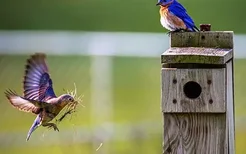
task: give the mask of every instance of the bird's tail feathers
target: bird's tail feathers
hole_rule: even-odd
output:
[[[36,129],[37,128],[41,125],[41,119],[40,115],[37,115],[37,116],[32,125],[27,135],[26,141],[28,141],[33,131],[34,132]]]
[[[193,29],[193,31],[197,32],[201,31],[195,26],[191,29]]]

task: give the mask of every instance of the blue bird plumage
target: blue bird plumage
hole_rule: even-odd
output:
[[[189,31],[199,31],[199,30],[195,25],[194,21],[192,19],[187,13],[186,9],[176,0],[158,0],[157,6],[158,5],[160,5],[160,10],[161,22],[162,26],[171,31],[178,31],[182,30]]]

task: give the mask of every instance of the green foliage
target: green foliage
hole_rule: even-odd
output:
[[[97,31],[116,31],[161,32],[167,31],[161,27],[159,20],[159,8],[155,5],[158,0],[132,0],[128,1],[120,0],[62,0],[56,1],[44,0],[40,1],[26,0],[2,0],[0,3],[0,29],[33,29],[56,30],[74,30]],[[238,0],[230,1],[232,0],[188,0],[179,0],[186,8],[191,17],[193,18],[197,26],[203,23],[208,23],[212,24],[212,30],[231,30],[237,33],[246,33],[246,20],[243,20],[246,13],[244,7],[246,5],[246,1]]]

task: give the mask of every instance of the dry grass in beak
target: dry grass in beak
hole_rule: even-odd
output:
[[[73,102],[69,102],[63,110],[65,110],[65,113],[63,114],[62,115],[59,119],[56,120],[56,122],[61,122],[66,116],[75,112],[77,108],[78,104],[79,105],[83,107],[86,107],[83,105],[82,104],[83,99],[82,101],[83,96],[79,95],[78,97],[77,92],[76,84],[74,82],[74,90],[67,90],[67,94],[71,95],[74,99],[74,101]]]
[[[86,107],[83,105],[82,104],[82,100],[83,96],[79,95],[78,97],[77,92],[76,84],[74,82],[74,90],[68,91],[70,90],[67,90],[67,94],[71,95],[74,99],[74,102],[70,102],[67,106],[68,106],[68,110],[73,109],[71,110],[75,110],[77,106],[77,105],[81,105],[82,107]]]

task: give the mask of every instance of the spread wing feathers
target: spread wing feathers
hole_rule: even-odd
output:
[[[41,108],[45,107],[49,105],[51,105],[51,104],[44,102],[34,100],[26,99],[20,96],[18,96],[16,92],[9,90],[8,89],[5,93],[6,96],[10,102],[12,106],[22,111],[27,112],[31,112],[35,114],[38,114],[41,109]]]
[[[25,70],[24,83],[24,98],[35,100],[44,101],[48,100],[48,99],[56,97],[56,96],[53,90],[52,83],[45,60],[45,54],[43,54],[37,53],[27,60],[26,71]]]
[[[171,13],[178,17],[182,20],[183,20],[188,29],[192,30],[193,31],[199,31],[199,29],[195,26],[194,22],[190,16],[188,15],[186,10],[181,4],[176,1],[175,1],[171,4],[173,5],[168,6],[170,7],[168,8]]]

